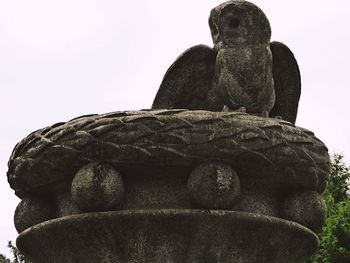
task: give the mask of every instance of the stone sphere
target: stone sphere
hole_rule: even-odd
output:
[[[40,199],[37,197],[24,197],[21,201],[16,208],[14,216],[14,221],[15,227],[18,233],[20,233],[26,229],[30,227],[43,222],[51,219],[55,217],[55,206],[48,201],[44,199]]]
[[[228,165],[221,163],[204,163],[195,168],[190,175],[187,183],[188,189],[191,199],[195,206],[202,208],[219,209],[230,209],[234,203],[238,199],[240,192],[240,181],[235,171]]]
[[[285,198],[282,204],[281,211],[282,217],[289,220],[294,221],[302,225],[307,227],[316,233],[321,231],[326,219],[327,214],[327,210],[325,202],[322,196],[316,192],[312,191],[304,191],[291,194]]]
[[[72,199],[82,211],[99,211],[116,210],[121,207],[125,191],[122,176],[114,167],[108,164],[92,163],[81,168],[76,174],[72,182],[71,189]]]

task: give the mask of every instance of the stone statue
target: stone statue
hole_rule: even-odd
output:
[[[214,45],[214,49],[203,45],[194,46],[183,53],[167,71],[153,104],[153,108],[175,108],[198,109],[220,111],[224,108],[228,110],[245,110],[249,113],[275,116],[279,116],[288,121],[295,122],[300,94],[300,77],[297,63],[292,53],[287,46],[278,42],[270,42],[271,31],[269,22],[264,13],[256,6],[250,2],[238,0],[230,0],[212,9],[209,19],[209,24]]]
[[[14,222],[18,232],[17,245],[21,252],[36,263],[89,263],[104,262],[108,263],[147,262],[200,263],[231,262],[254,263],[301,263],[317,250],[319,242],[316,233],[322,229],[326,216],[326,206],[321,194],[325,189],[329,175],[330,160],[326,146],[309,130],[294,125],[300,93],[300,81],[298,67],[293,55],[285,45],[276,42],[270,43],[270,27],[264,13],[253,4],[243,1],[228,1],[212,10],[209,21],[214,42],[214,49],[204,46],[196,46],[185,52],[166,73],[151,110],[106,113],[83,116],[38,130],[30,134],[15,146],[8,164],[8,180],[16,195],[22,199],[15,211]],[[284,118],[270,118],[267,114]]]

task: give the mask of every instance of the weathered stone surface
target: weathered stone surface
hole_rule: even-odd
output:
[[[180,263],[184,262],[199,263],[230,262],[253,263],[288,263],[299,262],[313,253],[317,249],[318,243],[317,237],[314,233],[298,224],[276,218],[253,214],[229,211],[191,210],[131,210],[123,211],[81,214],[49,221],[21,233],[17,241],[17,246],[28,256],[36,259],[35,263],[47,263],[47,259],[50,258],[50,263],[71,263],[75,262],[94,263],[98,262],[111,263],[117,263],[136,262],[140,263],[169,262]]]
[[[19,233],[32,226],[54,218],[55,213],[53,204],[46,200],[31,196],[29,197],[23,198],[16,208],[14,217],[14,221],[16,229]]]
[[[10,159],[8,175],[10,184],[19,196],[32,192],[36,193],[48,190],[47,185],[67,179],[72,178],[81,167],[92,162],[108,162],[122,169],[139,165],[167,165],[193,168],[202,162],[220,161],[230,164],[240,177],[254,178],[263,182],[296,187],[301,187],[322,192],[325,184],[329,171],[329,155],[324,144],[308,131],[281,120],[254,116],[240,112],[218,112],[175,110],[174,111],[161,110],[157,111],[119,112],[78,118],[66,123],[46,128],[31,134],[17,145]]]
[[[283,218],[297,222],[309,228],[315,232],[320,232],[325,222],[327,214],[327,210],[325,202],[322,196],[315,192],[305,191],[293,193],[286,197],[283,203],[282,208],[282,216]]]
[[[319,184],[324,186],[327,179],[329,164],[327,149],[312,133],[282,120],[260,117],[241,112],[218,112],[175,110],[155,110],[135,112],[118,112],[77,118],[67,123],[37,131],[17,145],[9,163],[9,181],[19,195],[27,196],[35,193],[44,197],[48,196],[57,204],[55,217],[75,214],[84,211],[96,212],[105,210],[132,209],[188,209],[192,208],[226,209],[256,213],[291,219],[278,209],[281,205],[281,191],[287,195],[299,191],[323,191]],[[231,183],[228,192],[220,191],[218,183],[223,178]],[[219,164],[214,170],[210,171],[211,164]],[[226,175],[219,180],[220,170]],[[308,221],[298,221],[310,227]],[[101,173],[96,172],[97,167],[101,168]],[[124,184],[127,191],[124,197]],[[105,163],[101,167],[97,163]]]
[[[71,188],[68,188],[66,192],[62,192],[59,194],[54,195],[54,198],[53,198],[56,202],[56,212],[55,217],[61,217],[69,215],[82,213],[82,210],[78,207],[76,202],[73,201],[71,193],[69,190]]]
[[[72,182],[71,191],[72,197],[75,202],[82,211],[100,211],[115,210],[121,207],[122,200],[125,192],[124,185],[122,177],[116,169],[112,166],[107,164],[91,163],[81,168],[75,176]]]
[[[240,191],[240,185],[239,178],[234,170],[228,165],[221,163],[205,163],[196,167],[189,176],[187,186],[188,184],[189,193],[194,204],[200,208],[223,209],[231,209],[239,197]]]
[[[235,210],[260,214],[272,216],[279,217],[279,202],[275,195],[267,190],[257,188],[253,190],[246,190],[241,193],[241,202],[239,202],[237,208]]]

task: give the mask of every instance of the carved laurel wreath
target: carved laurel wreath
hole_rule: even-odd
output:
[[[239,112],[220,112],[177,110],[151,110],[149,111],[114,112],[100,115],[81,116],[65,123],[60,123],[34,132],[17,144],[9,160],[8,180],[18,196],[22,196],[25,192],[37,192],[46,185],[58,182],[70,177],[82,166],[91,162],[105,162],[124,167],[143,164],[152,165],[194,166],[200,163],[211,161],[227,162],[243,176],[258,176],[265,180],[294,185],[323,192],[329,172],[329,157],[326,146],[309,131],[282,120],[255,116]]]

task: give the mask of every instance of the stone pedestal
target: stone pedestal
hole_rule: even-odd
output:
[[[8,176],[11,186],[22,200],[15,212],[15,225],[20,234],[17,240],[17,247],[36,263],[47,262],[216,262],[301,262],[318,250],[318,239],[314,232],[320,231],[326,217],[326,207],[320,194],[324,191],[329,171],[329,158],[326,147],[309,131],[282,120],[255,116],[240,112],[221,112],[174,110],[152,110],[148,111],[117,112],[100,115],[84,116],[34,132],[17,145],[10,159]]]
[[[263,263],[280,262],[299,262],[310,255],[317,249],[318,241],[314,233],[298,224],[272,217],[241,212],[209,210],[181,210],[149,210],[102,212],[68,216],[43,223],[24,231],[18,238],[17,243],[22,251],[37,262],[46,262],[59,263],[64,262],[68,263],[81,262],[89,263],[104,262],[112,263],[123,262],[226,262],[259,262]]]

